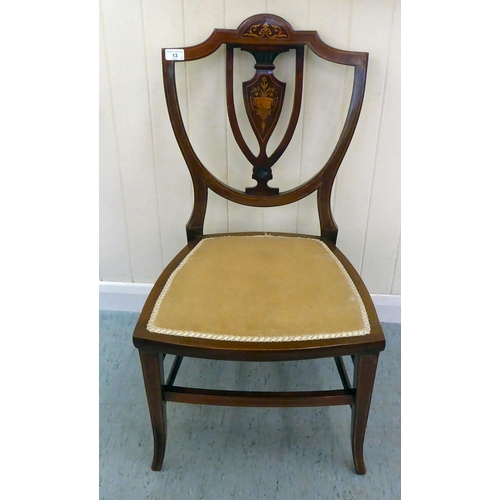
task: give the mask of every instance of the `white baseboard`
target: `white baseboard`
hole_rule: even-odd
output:
[[[140,312],[153,285],[151,284],[123,282],[101,282],[99,284],[99,309],[103,310],[133,312]]]
[[[380,321],[386,323],[401,323],[401,295],[379,294],[371,294],[372,299],[378,314]]]
[[[112,282],[99,282],[99,306],[100,310],[104,310],[134,312],[140,312],[148,295],[152,288],[152,284]],[[396,295],[372,294],[372,298],[381,322],[394,323],[401,323],[401,295]]]

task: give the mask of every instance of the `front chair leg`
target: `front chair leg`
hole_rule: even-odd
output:
[[[378,359],[378,354],[368,354],[364,355],[356,355],[354,358],[354,376],[355,398],[352,413],[351,439],[353,456],[356,472],[358,474],[365,474],[366,472],[363,455],[363,444],[370,406],[377,365]]]
[[[147,397],[151,419],[154,441],[154,455],[151,469],[157,471],[161,470],[162,465],[164,458],[166,443],[166,403],[163,399],[162,390],[162,385],[164,381],[163,361],[164,357],[161,353],[139,351]]]

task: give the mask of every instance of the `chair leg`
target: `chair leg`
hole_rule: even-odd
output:
[[[352,409],[351,443],[356,473],[361,475],[366,473],[366,469],[363,456],[363,448],[365,432],[367,423],[376,371],[378,359],[378,354],[367,354],[363,355],[356,355],[354,358],[354,374],[355,400]]]
[[[153,461],[151,466],[152,470],[159,471],[161,469],[164,458],[166,443],[166,434],[167,430],[166,423],[166,403],[163,399],[162,394],[162,385],[164,382],[163,355],[159,353],[145,352],[139,351],[147,397],[151,419],[154,441],[154,454]]]

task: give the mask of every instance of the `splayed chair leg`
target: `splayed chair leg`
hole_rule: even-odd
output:
[[[363,455],[363,447],[373,388],[378,360],[378,354],[366,354],[364,355],[356,355],[354,358],[354,376],[355,400],[352,410],[351,440],[353,457],[356,471],[357,474],[365,474],[366,472]]]
[[[154,440],[154,455],[151,469],[157,471],[161,470],[164,458],[166,443],[166,434],[167,430],[166,423],[166,404],[162,396],[162,385],[164,382],[163,355],[159,353],[144,352],[140,351],[140,356],[144,380],[151,420]]]

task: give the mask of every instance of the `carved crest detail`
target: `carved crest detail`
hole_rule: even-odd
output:
[[[270,25],[266,22],[263,24],[256,24],[250,27],[250,29],[242,35],[246,37],[265,38],[289,38],[288,33],[281,26],[277,25]]]

